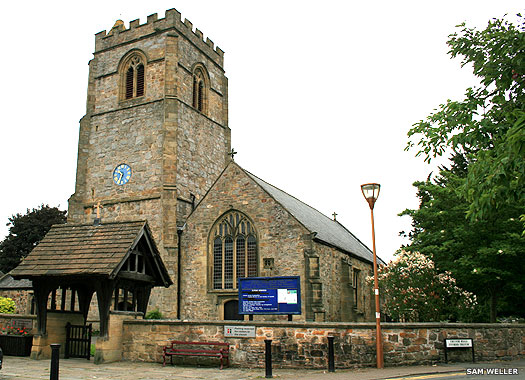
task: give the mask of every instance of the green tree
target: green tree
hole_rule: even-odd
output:
[[[415,183],[420,201],[419,210],[406,210],[400,215],[410,215],[413,220],[413,229],[408,235],[412,243],[405,249],[420,252],[432,258],[440,268],[452,271],[461,286],[476,293],[490,311],[490,320],[495,321],[497,313],[523,315],[525,308],[523,276],[525,261],[523,230],[520,218],[525,222],[525,111],[525,25],[523,17],[518,13],[516,25],[504,19],[492,19],[484,30],[478,30],[459,25],[459,31],[451,35],[447,43],[451,57],[461,59],[462,66],[472,65],[474,75],[479,78],[479,84],[467,89],[463,100],[455,101],[449,100],[426,118],[415,124],[408,133],[409,139],[406,149],[415,149],[428,162],[438,156],[452,152],[452,162],[449,169],[443,167],[435,178]]]
[[[460,190],[467,176],[468,164],[463,156],[455,155],[450,169],[442,168],[436,177],[415,183],[420,201],[419,210],[404,210],[400,215],[409,215],[412,219],[412,230],[407,235],[412,243],[403,249],[413,252],[420,252],[433,260],[440,269],[450,271],[461,287],[476,294],[482,310],[487,311],[477,317],[479,321],[496,321],[497,312],[503,315],[525,316],[525,304],[523,274],[525,270],[525,239],[521,234],[521,224],[517,216],[524,211],[515,205],[501,206],[500,212],[482,220],[474,220],[465,217],[470,205]]]
[[[16,267],[24,257],[26,257],[31,251],[41,240],[54,224],[62,224],[66,222],[66,211],[62,211],[55,207],[51,207],[42,204],[39,208],[31,210],[27,209],[25,216],[19,213],[8,218],[9,233],[6,237],[0,244],[0,270],[6,273]]]
[[[415,252],[400,251],[396,253],[396,258],[387,265],[380,268],[378,275],[381,292],[384,296],[384,311],[396,321],[414,321],[418,322],[451,320],[455,321],[459,319],[465,321],[476,304],[476,297],[471,293],[463,290],[456,285],[456,281],[448,271],[440,272],[431,259],[421,253]],[[370,277],[366,279],[371,282],[374,278]]]
[[[426,118],[415,124],[409,132],[409,142],[406,149],[416,148],[418,156],[423,155],[426,161],[450,151],[465,155],[469,163],[466,179],[459,188],[470,203],[467,212],[472,219],[489,219],[491,214],[497,213],[507,205],[524,204],[525,196],[525,99],[525,25],[523,17],[518,13],[516,26],[506,20],[492,19],[484,30],[480,31],[466,27],[464,23],[458,26],[460,31],[451,35],[447,43],[451,57],[460,57],[462,66],[472,65],[473,73],[480,79],[480,84],[467,89],[464,100],[458,101],[449,100]]]

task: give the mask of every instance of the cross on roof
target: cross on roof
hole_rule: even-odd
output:
[[[229,157],[230,155],[231,157],[232,162],[234,159],[234,155],[238,153],[232,148],[231,152],[228,153]]]
[[[333,220],[336,221],[336,216],[339,215],[335,212],[331,215],[333,216]]]

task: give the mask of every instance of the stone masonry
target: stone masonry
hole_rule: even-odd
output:
[[[228,127],[227,82],[223,67],[223,52],[208,39],[204,42],[202,33],[187,20],[182,23],[180,13],[173,9],[166,11],[165,18],[159,20],[156,14],[149,16],[145,25],[133,20],[127,29],[120,21],[107,33],[103,31],[96,35],[94,58],[90,62],[86,116],[80,122],[76,188],[69,202],[68,223],[93,223],[95,206],[100,201],[102,221],[147,220],[171,276],[176,272],[177,226],[182,225],[195,204],[206,192],[224,168],[230,145],[230,131]],[[145,62],[145,88],[143,96],[127,99],[123,95],[125,72],[123,64],[130,54],[139,54]],[[205,68],[209,77],[205,112],[198,111],[192,104],[193,67],[198,64]],[[175,297],[170,296],[178,290],[172,287],[166,291],[155,291],[151,299],[153,304],[161,304],[168,315],[176,308]],[[113,171],[121,162],[131,166],[132,176],[128,183],[119,187],[113,181]]]
[[[237,290],[214,290],[211,283],[212,265],[210,233],[211,228],[222,215],[231,210],[237,210],[250,218],[258,236],[258,272],[262,276],[301,276],[302,314],[294,316],[294,320],[360,321],[373,320],[372,297],[368,288],[365,284],[365,275],[371,275],[370,263],[360,261],[337,249],[315,241],[311,233],[271,196],[266,192],[241,168],[232,161],[188,219],[182,237],[182,268],[184,274],[181,287],[182,319],[222,319],[224,302],[237,298]],[[348,271],[350,264],[362,272],[358,286],[358,303],[353,297]],[[263,263],[265,259],[273,259],[274,269],[266,270]],[[284,317],[254,316],[255,319],[278,319]]]
[[[77,171],[75,192],[69,200],[68,223],[92,223],[98,211],[102,224],[114,221],[147,220],[165,265],[174,284],[168,289],[154,289],[150,298],[150,308],[157,306],[165,317],[225,319],[225,303],[237,299],[236,283],[233,289],[217,290],[212,287],[213,260],[210,244],[210,232],[220,217],[232,209],[244,214],[256,231],[256,270],[257,276],[301,276],[302,313],[293,320],[326,321],[369,321],[373,319],[373,304],[370,289],[364,282],[372,270],[371,261],[361,254],[338,248],[315,237],[317,232],[307,228],[235,163],[230,164],[231,139],[228,124],[228,83],[223,66],[224,53],[187,20],[182,21],[179,11],[170,9],[161,20],[154,13],[143,25],[137,20],[131,21],[127,29],[120,19],[107,34],[105,30],[96,35],[94,58],[90,61],[86,114],[80,122]],[[119,185],[114,182],[113,171],[121,164],[129,165],[132,173],[128,183]],[[131,83],[129,78],[139,78],[129,62],[141,62],[141,91],[137,92],[138,80]],[[89,318],[95,317],[96,306],[93,300]],[[342,228],[336,232],[346,236],[351,234]],[[267,316],[263,319],[281,319],[286,317]],[[327,218],[317,212],[316,217]]]
[[[228,325],[256,326],[256,338],[228,338],[224,336],[224,322],[202,321],[144,321],[136,320],[124,322],[123,342],[124,346],[123,359],[135,361],[162,362],[162,347],[172,340],[205,341],[220,341],[230,343],[231,361],[233,366],[264,367],[264,339],[272,339],[273,365],[277,368],[327,368],[328,336],[334,336],[335,364],[337,368],[376,366],[375,347],[375,324],[371,323],[287,322],[244,322],[228,321]],[[472,338],[474,341],[476,361],[510,360],[523,359],[525,355],[525,324],[462,324],[440,323],[383,323],[384,357],[386,366],[431,364],[444,361],[444,338]],[[462,349],[448,351],[451,362],[471,362],[471,351]]]

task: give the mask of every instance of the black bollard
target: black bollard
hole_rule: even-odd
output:
[[[50,380],[59,380],[59,353],[61,345],[59,344],[51,344],[50,346],[52,351],[51,354],[51,361],[50,376]]]
[[[266,374],[265,378],[272,378],[272,365],[271,348],[271,344],[272,340],[265,340],[265,362]]]
[[[333,336],[329,336],[328,339],[328,368],[329,372],[335,372],[334,353],[334,338]]]

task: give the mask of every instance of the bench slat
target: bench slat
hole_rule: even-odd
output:
[[[212,345],[229,346],[229,343],[221,342],[195,342],[177,341],[173,341],[169,342],[173,345],[173,344],[182,345]]]
[[[178,352],[180,353],[175,353],[171,355],[182,356],[203,356],[218,357],[225,356],[216,354],[200,353],[194,353]]]
[[[219,350],[206,350],[188,349],[172,349],[168,351],[166,351],[167,354],[183,352],[191,353],[193,352],[195,353],[204,352],[216,354],[221,354],[225,353],[225,351]]]

